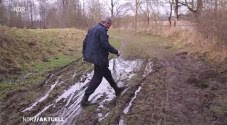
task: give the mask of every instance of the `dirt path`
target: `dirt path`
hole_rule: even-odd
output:
[[[144,49],[147,49],[145,58],[131,57],[127,61],[121,58],[110,60],[110,68],[116,80],[119,83],[127,86],[127,89],[123,92],[121,96],[116,98],[113,91],[104,79],[103,82],[89,100],[97,104],[84,108],[80,107],[79,103],[87,86],[87,82],[91,79],[92,73],[90,70],[83,73],[74,72],[78,65],[73,64],[60,70],[58,74],[52,74],[56,78],[51,78],[51,82],[47,82],[51,87],[45,94],[30,105],[24,108],[20,113],[26,116],[43,116],[60,117],[64,118],[64,122],[42,122],[36,123],[43,125],[50,124],[69,125],[73,124],[84,125],[92,125],[96,124],[107,125],[190,125],[227,125],[227,89],[226,85],[227,78],[226,71],[221,72],[214,67],[204,62],[203,58],[199,56],[190,54],[184,51],[176,49],[170,45],[163,44],[155,42],[151,42],[151,37],[147,38],[128,33],[124,35],[115,34],[119,40],[129,42],[144,40],[146,44]],[[23,122],[20,124],[37,124],[30,122]],[[64,91],[57,91],[64,86]],[[54,91],[55,95],[50,93]]]
[[[103,124],[136,125],[140,124],[151,125],[226,125],[226,115],[224,111],[226,105],[225,101],[226,93],[226,77],[220,77],[215,70],[193,57],[184,53],[180,53],[165,60],[153,59],[152,62],[152,71],[143,77],[142,78],[149,61],[144,61],[145,69],[141,68],[141,72],[137,74],[136,78],[128,82],[129,88],[123,95],[116,100],[113,101],[115,105],[108,106],[108,116],[102,121],[98,121],[97,118],[91,119],[90,116],[95,116],[96,107],[91,107],[81,113],[79,117],[75,121],[76,124]],[[223,111],[216,111],[221,108]]]
[[[186,52],[182,52],[182,50],[170,50],[165,47],[160,46],[159,48],[160,55],[156,62],[153,58],[154,64],[158,65],[158,69],[153,66],[153,73],[151,73],[143,83],[141,89],[133,103],[131,108],[127,114],[124,114],[124,124],[130,125],[133,124],[143,124],[148,125],[152,124],[163,125],[222,125],[227,124],[227,111],[226,113],[227,105],[226,99],[227,95],[227,77],[226,73],[219,73],[217,69],[205,63],[202,58],[197,55],[190,55]],[[156,50],[158,48],[150,48]]]
[[[161,60],[161,67],[158,71],[153,73],[146,81],[136,99],[131,110],[125,117],[126,124],[147,124],[170,125],[201,125],[222,124],[226,124],[226,122],[216,120],[214,115],[213,117],[211,106],[214,99],[217,95],[218,91],[225,92],[226,88],[223,84],[223,81],[219,83],[215,81],[221,87],[216,90],[212,90],[212,87],[218,87],[213,83],[215,79],[209,80],[213,75],[217,74],[208,67],[204,66],[201,62],[194,60],[190,56],[186,55],[179,55],[181,56],[176,56],[170,60]],[[222,120],[226,120],[226,116],[224,116]]]
[[[214,67],[204,62],[203,58],[202,58],[197,55],[191,55],[184,51],[163,46],[158,46],[153,43],[154,46],[149,46],[151,50],[156,51],[153,55],[150,55],[150,59],[144,60],[144,61],[139,73],[131,80],[125,83],[129,86],[127,91],[116,100],[114,100],[108,106],[108,115],[101,121],[96,117],[90,117],[92,116],[96,116],[97,110],[96,106],[90,107],[82,112],[78,118],[74,119],[76,124],[100,124],[136,125],[140,124],[151,125],[223,125],[227,124],[226,103],[227,92],[226,89],[227,74],[218,72]],[[136,39],[132,36],[126,36],[128,40]],[[118,38],[125,41],[124,37]],[[150,64],[150,68],[148,68]]]

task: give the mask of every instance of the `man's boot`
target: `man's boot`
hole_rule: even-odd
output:
[[[88,106],[90,103],[88,100],[89,96],[85,95],[84,95],[81,101],[81,106],[84,107]]]
[[[115,92],[116,96],[120,96],[123,91],[125,88],[126,87],[117,87],[115,90]]]

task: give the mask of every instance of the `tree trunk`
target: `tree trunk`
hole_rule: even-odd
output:
[[[196,15],[197,18],[201,17],[203,9],[203,0],[197,0],[197,4]]]
[[[140,4],[140,0],[136,0],[136,4],[135,17],[135,30],[137,30],[138,16],[138,11]]]
[[[149,29],[150,26],[150,15],[149,4],[147,0],[146,3],[146,7],[147,19],[147,23]]]
[[[192,9],[195,9],[194,0],[192,0],[191,3]]]
[[[31,29],[33,26],[33,10],[34,6],[33,8],[33,2],[31,0],[29,1],[30,5],[30,17],[31,25]]]
[[[84,0],[83,1],[82,5],[83,5],[82,15],[84,18],[85,14],[85,4]]]
[[[169,0],[170,8],[170,13],[168,18],[170,27],[172,24],[172,2]],[[173,1],[174,0],[172,0],[172,1]]]
[[[217,15],[218,7],[218,0],[215,0],[215,4],[214,11],[215,15]]]
[[[111,17],[113,20],[114,16],[114,4],[113,0],[111,0]]]
[[[178,20],[179,16],[178,12],[179,8],[179,1],[177,0],[175,0],[175,10],[174,8],[175,15],[176,17],[174,23],[174,25],[175,27]]]

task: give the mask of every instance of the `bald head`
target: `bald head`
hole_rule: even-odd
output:
[[[100,21],[101,25],[102,23],[108,30],[112,24],[112,19],[109,17],[105,18],[104,18]]]
[[[103,24],[106,23],[112,23],[112,19],[110,17],[106,17],[106,18],[101,19],[101,23]]]

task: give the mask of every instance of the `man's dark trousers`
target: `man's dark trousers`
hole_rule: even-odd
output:
[[[107,66],[103,66],[95,65],[94,68],[94,73],[93,77],[88,86],[88,87],[85,92],[85,96],[89,97],[96,89],[100,84],[102,80],[103,77],[108,81],[112,88],[116,91],[118,88],[111,74],[111,72],[108,68]]]

